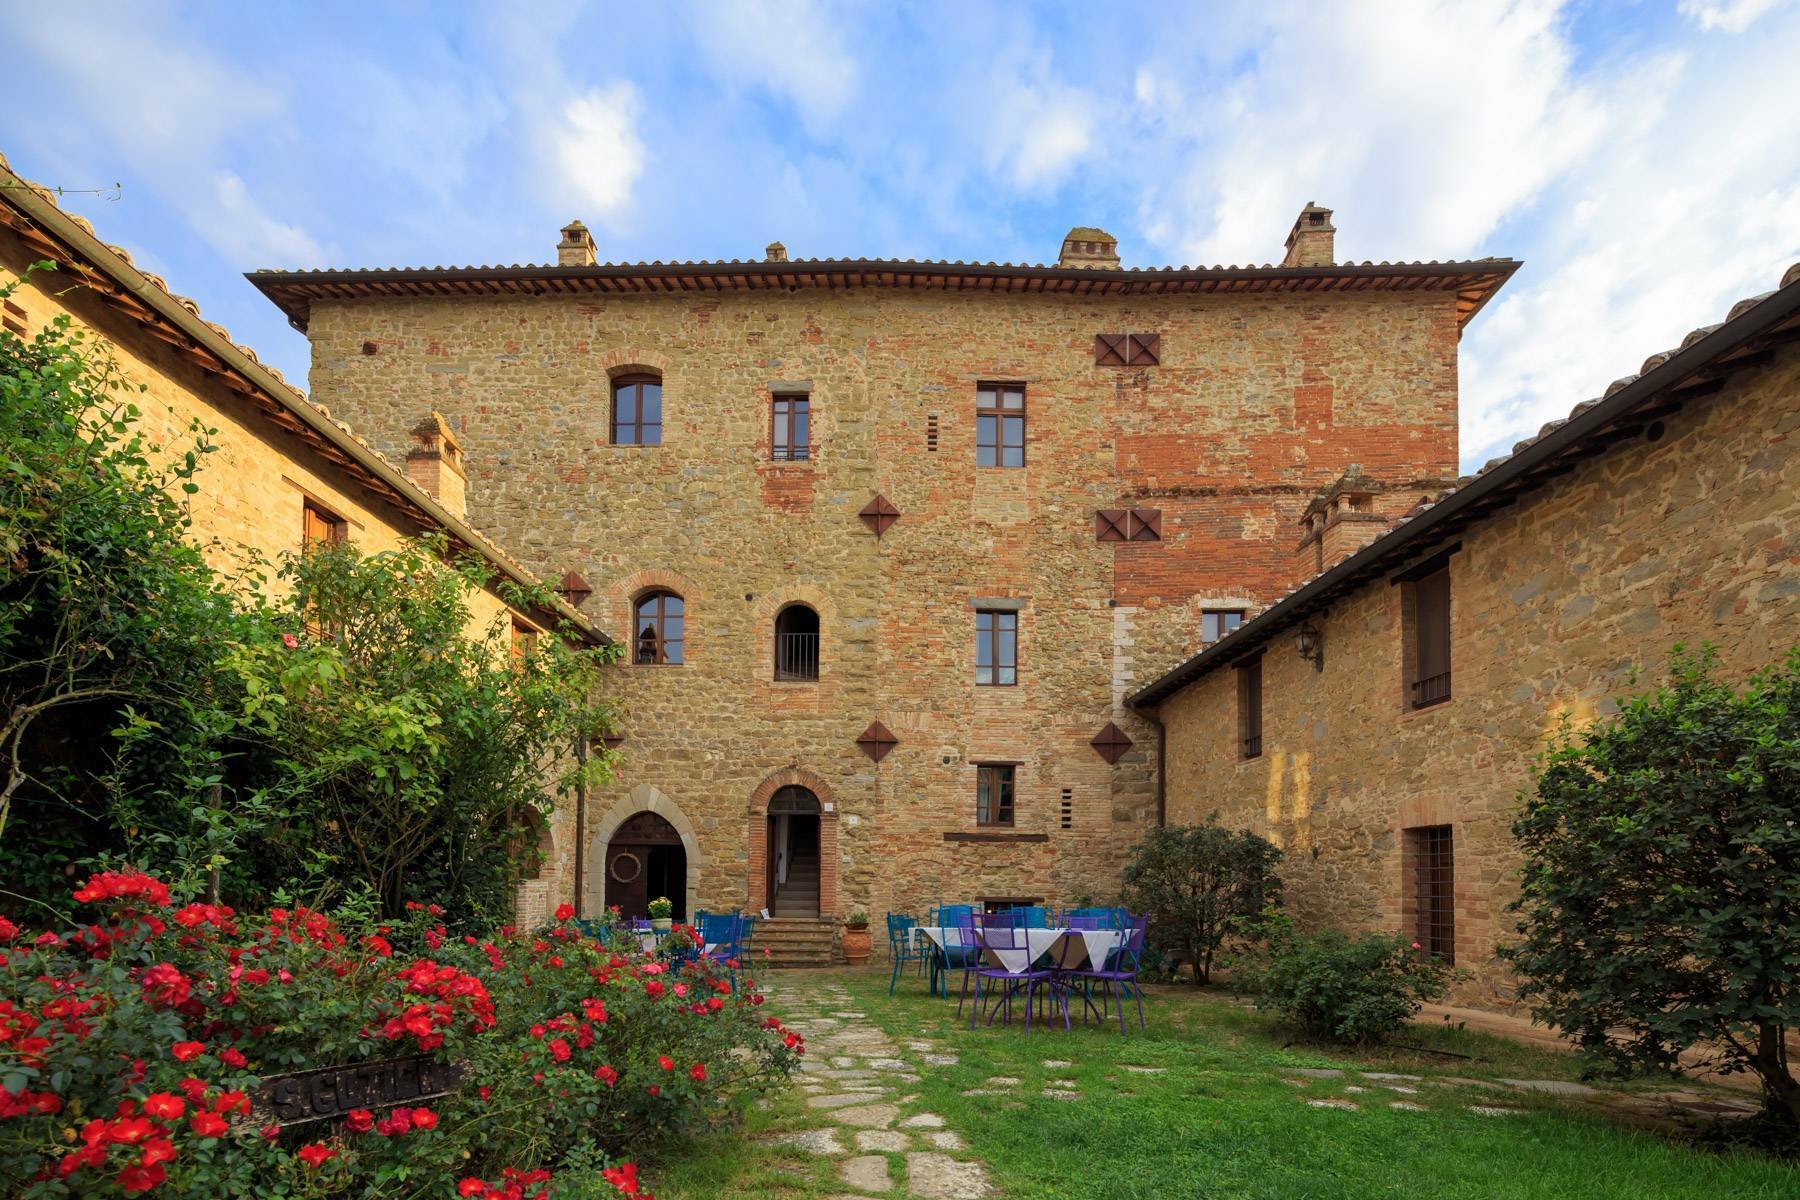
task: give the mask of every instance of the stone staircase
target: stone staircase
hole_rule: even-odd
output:
[[[816,853],[796,856],[789,868],[786,882],[780,886],[770,910],[773,917],[815,918],[819,915],[820,863]]]
[[[834,924],[831,920],[816,918],[771,917],[756,924],[753,935],[752,955],[756,968],[831,967],[834,962]]]

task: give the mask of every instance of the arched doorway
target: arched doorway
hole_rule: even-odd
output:
[[[767,811],[767,874],[765,895],[769,897],[769,912],[774,917],[816,918],[820,915],[821,825],[821,806],[816,794],[802,785],[790,785],[779,788],[770,799]]]
[[[619,908],[622,916],[635,919],[647,918],[649,900],[665,896],[672,902],[675,921],[687,920],[688,863],[686,849],[676,828],[657,813],[642,810],[624,821],[609,838],[604,857],[605,905]]]

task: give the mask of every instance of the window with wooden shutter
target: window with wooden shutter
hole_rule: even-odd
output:
[[[1014,824],[1015,804],[1015,764],[986,763],[978,765],[977,825],[1010,827]]]
[[[304,501],[302,550],[318,544],[336,543],[347,539],[348,523],[313,500],[308,499]]]
[[[1237,668],[1239,723],[1240,757],[1245,760],[1257,758],[1262,755],[1262,661],[1261,656]]]
[[[1161,513],[1159,509],[1137,508],[1129,511],[1129,540],[1138,542],[1147,541],[1161,541]]]
[[[984,383],[977,386],[977,464],[981,467],[1022,468],[1025,464],[1025,388],[1023,384],[1006,384]]]
[[[511,632],[509,649],[511,659],[515,665],[521,664],[533,654],[537,647],[539,632],[536,628],[521,619],[514,617],[511,623]]]
[[[1122,542],[1128,540],[1129,510],[1099,510],[1096,514],[1096,537],[1099,542]]]
[[[1451,697],[1451,673],[1450,580],[1447,564],[1409,583],[1412,637],[1409,694],[1411,706],[1418,709],[1444,702]]]
[[[1094,343],[1095,365],[1106,367],[1134,367],[1160,365],[1160,334],[1153,332],[1138,333],[1096,334]]]

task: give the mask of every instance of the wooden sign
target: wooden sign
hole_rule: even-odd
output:
[[[283,1125],[339,1117],[355,1109],[375,1109],[452,1094],[462,1089],[466,1070],[462,1063],[440,1063],[424,1055],[265,1077],[254,1098],[253,1107],[257,1114]]]

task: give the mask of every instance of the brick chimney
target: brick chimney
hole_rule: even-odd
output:
[[[1281,265],[1285,267],[1306,266],[1328,266],[1334,263],[1334,241],[1335,227],[1331,222],[1332,210],[1320,207],[1310,201],[1302,210],[1287,238],[1285,256]]]
[[[591,233],[581,221],[575,220],[562,229],[562,240],[557,244],[558,266],[591,266],[596,264],[597,258],[594,239]]]
[[[418,444],[405,456],[407,477],[435,499],[454,516],[462,520],[466,515],[466,475],[462,449],[443,416],[435,411],[411,430]]]
[[[1296,550],[1300,576],[1306,578],[1328,569],[1375,540],[1389,528],[1390,518],[1376,511],[1375,498],[1381,487],[1358,466],[1353,463],[1338,480],[1321,491],[1309,504],[1300,521],[1302,536]]]
[[[1063,243],[1057,266],[1065,268],[1116,269],[1120,267],[1116,239],[1106,231],[1093,227],[1077,227],[1070,230]]]

